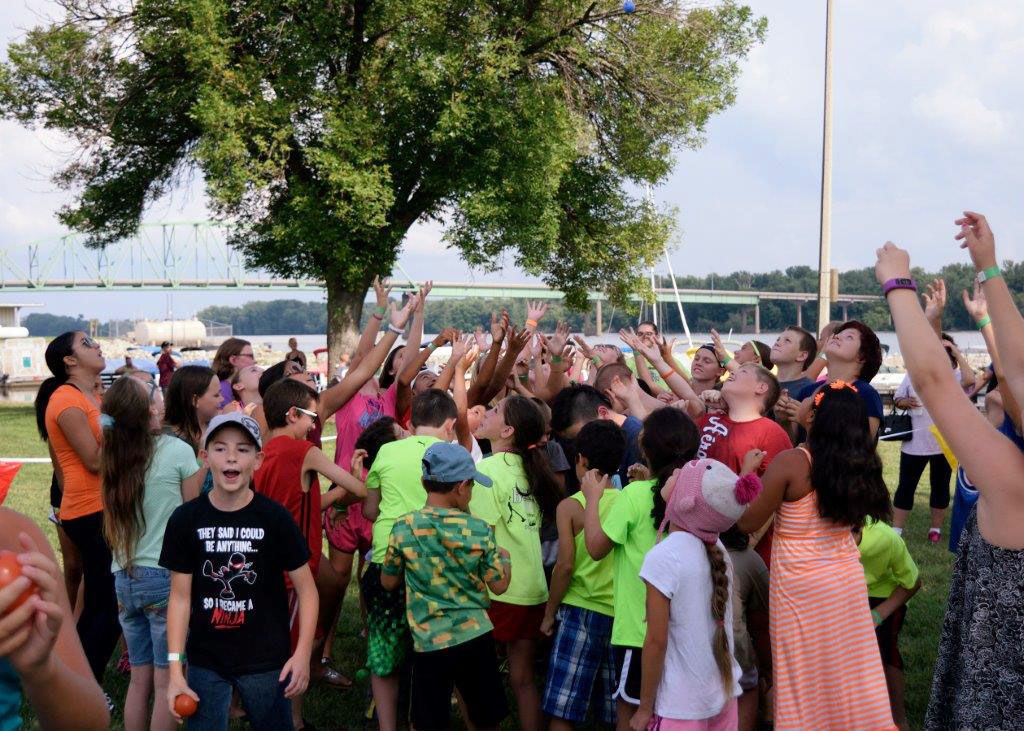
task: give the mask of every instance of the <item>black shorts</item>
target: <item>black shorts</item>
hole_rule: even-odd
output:
[[[503,684],[499,673],[493,635],[489,632],[467,642],[440,650],[414,653],[411,694],[411,716],[413,727],[419,731],[430,731],[449,728],[452,691],[457,688],[463,699],[472,724],[478,727],[495,727],[509,714]]]
[[[615,662],[615,687],[614,698],[636,706],[640,704],[641,690],[642,649],[622,646],[613,646],[613,651]]]

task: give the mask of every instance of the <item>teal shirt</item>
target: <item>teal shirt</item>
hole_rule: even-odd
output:
[[[20,680],[8,660],[0,658],[0,731],[17,731],[22,727],[20,711],[22,698]]]

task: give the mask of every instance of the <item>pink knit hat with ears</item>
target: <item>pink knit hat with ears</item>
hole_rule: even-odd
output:
[[[746,507],[762,490],[762,483],[756,473],[739,477],[723,463],[710,459],[692,460],[678,471],[674,484],[670,484],[665,516],[659,529],[659,537],[669,522],[678,529],[692,533],[706,543],[712,544],[716,542],[720,533],[733,526],[743,513]]]

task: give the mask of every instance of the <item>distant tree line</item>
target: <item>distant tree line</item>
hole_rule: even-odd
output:
[[[286,299],[250,302],[238,307],[212,305],[197,312],[198,319],[233,325],[234,333],[252,335],[325,334],[327,325],[326,303]],[[676,285],[682,289],[706,289],[760,291],[817,292],[817,271],[805,265],[764,273],[740,271],[725,275],[677,276]],[[437,332],[445,326],[469,331],[478,326],[488,328],[491,315],[507,307],[514,322],[522,323],[525,318],[525,300],[473,299],[435,299],[428,301],[425,325],[426,332]],[[966,330],[974,327],[962,304],[960,291],[971,288],[975,272],[969,264],[951,264],[934,273],[915,268],[914,275],[922,287],[939,275],[945,279],[949,297],[943,324],[947,330]],[[684,308],[690,330],[703,333],[714,327],[720,330],[749,331],[754,326],[751,313],[736,305],[688,304]],[[90,321],[82,315],[70,316],[34,312],[21,320],[33,336],[51,337],[69,330],[90,331]],[[796,302],[763,300],[760,307],[761,330],[777,331],[797,321]],[[843,272],[839,276],[840,299],[843,294],[877,294],[880,290],[871,267]],[[596,325],[594,312],[572,312],[561,301],[553,302],[544,324],[550,329],[557,319],[566,319],[575,332],[593,332]],[[849,304],[848,314],[878,330],[892,329],[888,309],[884,302]],[[1006,261],[1002,270],[1019,308],[1024,306],[1024,262]],[[604,302],[602,324],[605,331],[613,331],[636,322],[639,310],[628,312]],[[682,332],[678,309],[674,303],[660,303],[659,322],[666,332]],[[101,336],[122,335],[132,328],[130,321],[116,320],[97,325],[96,333]],[[814,326],[817,304],[812,300],[803,306],[803,323]],[[671,279],[663,276],[656,281],[657,286],[671,288]],[[841,306],[832,307],[832,319],[841,317]],[[371,308],[366,308],[360,325],[365,326]],[[649,304],[644,311],[649,318],[651,310]]]

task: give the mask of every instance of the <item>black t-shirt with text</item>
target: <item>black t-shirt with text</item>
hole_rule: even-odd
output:
[[[254,494],[251,502],[240,510],[229,512],[220,511],[212,505],[207,494],[178,507],[168,520],[159,564],[168,570],[192,575],[190,619],[186,653],[189,663],[226,675],[264,672],[283,666],[290,656],[289,622],[284,572],[296,570],[308,562],[309,550],[292,516],[279,504],[259,494]]]

